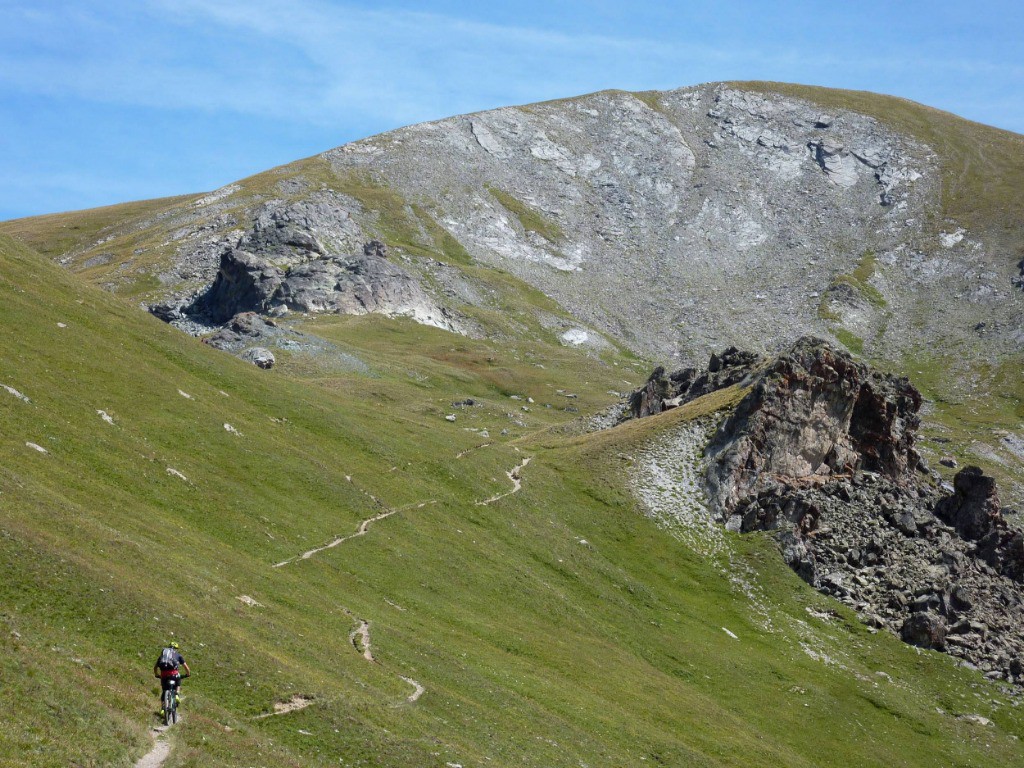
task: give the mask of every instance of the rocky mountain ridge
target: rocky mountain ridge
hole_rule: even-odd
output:
[[[773,359],[731,349],[712,357],[706,370],[685,369],[667,375],[660,368],[628,400],[625,418],[640,418],[674,408],[725,387],[739,386],[747,393],[724,418],[706,446],[704,484],[711,514],[733,531],[773,530],[785,560],[806,582],[854,607],[871,626],[889,629],[913,645],[945,651],[983,670],[990,677],[1024,684],[1024,617],[1024,532],[1008,524],[993,479],[974,466],[962,469],[951,486],[929,470],[914,447],[922,397],[908,380],[872,370],[821,340],[804,337]]]
[[[550,103],[511,107],[404,128],[353,143],[237,183],[128,225],[59,257],[109,286],[157,281],[146,299],[164,318],[189,307],[213,286],[221,269],[257,258],[282,271],[297,270],[319,287],[331,282],[371,240],[387,244],[395,270],[382,271],[376,285],[395,284],[399,308],[384,300],[378,311],[403,314],[464,333],[476,327],[455,320],[488,303],[494,287],[487,270],[504,270],[550,297],[567,313],[557,328],[568,344],[586,344],[607,337],[645,356],[694,362],[716,348],[755,340],[761,353],[810,331],[889,359],[936,343],[963,344],[991,351],[1020,351],[1024,297],[1014,283],[1020,256],[1007,251],[1006,230],[981,225],[950,202],[954,191],[944,171],[950,142],[930,144],[906,125],[822,102],[844,103],[840,92],[807,90],[803,99],[773,84],[710,84],[663,92],[605,92]],[[294,312],[377,311],[375,302],[335,301],[332,286],[275,303]],[[227,320],[233,307],[205,307]]]

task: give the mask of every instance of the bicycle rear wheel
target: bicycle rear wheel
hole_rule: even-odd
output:
[[[173,689],[169,688],[163,692],[163,714],[164,724],[168,726],[173,724],[176,713],[175,714],[174,694]]]

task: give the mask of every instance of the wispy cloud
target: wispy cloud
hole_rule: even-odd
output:
[[[708,70],[746,58],[713,46],[693,43],[682,47],[642,38],[581,35],[524,27],[497,25],[414,11],[381,11],[310,0],[182,1],[153,0],[142,5],[112,4],[100,10],[50,14],[21,13],[21,40],[36,43],[0,52],[0,83],[40,93],[165,108],[228,110],[324,125],[360,115],[364,120],[400,123],[517,101],[530,101],[608,87],[649,87],[652,73],[678,72],[671,84],[684,84],[697,62]]]
[[[979,57],[930,57],[928,50],[910,47],[884,56],[840,33],[826,46],[808,45],[805,38],[706,42],[697,35],[668,37],[582,33],[485,22],[434,13],[401,9],[382,10],[321,0],[123,0],[88,7],[66,0],[37,5],[9,1],[7,33],[0,31],[0,85],[45,94],[164,109],[227,111],[324,128],[333,125],[396,125],[510,103],[540,100],[610,87],[635,88],[671,87],[709,80],[751,77],[855,85],[897,92],[899,87],[886,87],[894,71],[947,72],[964,78],[999,72],[1002,78],[1024,79],[1024,68]]]

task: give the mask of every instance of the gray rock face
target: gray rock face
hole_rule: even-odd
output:
[[[269,249],[287,248],[296,264],[283,268],[266,258],[238,248],[227,249],[222,255],[220,270],[211,288],[193,304],[190,311],[201,314],[216,323],[223,323],[240,313],[259,313],[280,314],[290,311],[318,313],[364,314],[376,312],[390,316],[408,316],[422,323],[456,331],[458,322],[454,315],[433,302],[414,277],[389,260],[386,247],[378,241],[367,242],[361,254],[348,256],[323,256],[321,245],[313,236],[290,225],[282,227],[275,226],[260,230],[260,237]],[[296,251],[308,254],[307,260],[297,260]]]
[[[907,221],[929,196],[929,184],[910,186],[905,177],[933,168],[928,150],[892,133],[870,119],[843,113],[819,129],[820,109],[796,100],[708,85],[661,94],[653,106],[629,94],[598,94],[565,104],[532,106],[529,110],[505,109],[391,133],[404,161],[386,169],[391,184],[413,197],[433,194],[437,178],[450,179],[455,192],[444,200],[441,222],[479,260],[506,269],[550,295],[588,325],[620,339],[633,349],[667,358],[675,354],[688,359],[710,349],[759,338],[768,350],[779,340],[823,328],[811,292],[820,291],[861,256],[863,246],[840,253],[821,249],[822,234],[870,230],[879,252],[904,240]],[[563,241],[554,243],[531,235],[480,182],[480,178],[518,198],[567,233]],[[376,167],[386,144],[368,140],[326,154],[337,169]],[[808,147],[811,141],[842,147],[824,169]],[[884,167],[898,169],[888,188],[893,205],[880,205],[885,187],[877,176]],[[876,169],[856,158],[855,151],[879,164]]]
[[[271,300],[284,280],[284,271],[264,258],[239,248],[232,248],[222,254],[219,273],[209,291],[197,300],[191,309],[203,313],[215,323],[225,322],[237,314],[243,312],[266,312]]]
[[[280,287],[271,298],[271,305],[285,305],[289,310],[316,313],[364,314],[370,312],[380,312],[394,315],[421,312],[440,314],[420,288],[416,280],[398,266],[388,261],[378,243],[370,243],[362,255],[313,260],[289,269]]]

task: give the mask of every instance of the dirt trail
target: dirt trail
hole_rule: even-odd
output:
[[[265,713],[254,717],[256,720],[285,714],[303,709],[311,705],[314,701],[312,698],[300,695],[295,695],[288,701],[274,703],[274,712]]]
[[[359,620],[359,625],[350,634],[349,638],[352,645],[367,661],[377,663],[372,653],[369,631],[369,623],[364,620]]]
[[[533,457],[525,457],[521,463],[509,470],[506,474],[513,485],[512,490],[506,492],[475,503],[480,506],[488,505],[513,494],[519,492],[522,486],[521,472],[530,462]]]
[[[145,755],[136,762],[134,768],[160,768],[169,755],[171,750],[170,742],[165,737],[167,726],[162,726],[153,728],[156,740],[152,749]]]
[[[365,535],[372,524],[387,518],[402,511],[414,508],[419,509],[437,502],[433,500],[415,503],[396,508],[391,508],[362,521],[355,532],[347,535],[337,537],[326,544],[307,551],[296,557],[274,564],[273,568],[278,568],[300,560],[308,559],[321,552],[338,546],[347,541]]]
[[[418,682],[408,677],[400,676],[401,679],[414,687],[414,692],[407,697],[407,702],[414,703],[419,699],[425,691],[425,688]]]
[[[491,446],[493,443],[488,442],[477,446],[467,449],[456,454],[455,459],[460,459],[472,452],[486,448]]]
[[[349,636],[350,645],[368,661],[379,665],[380,663],[373,655],[371,646],[369,622],[363,619],[355,619],[359,623]],[[408,703],[415,703],[425,692],[425,688],[417,681],[409,677],[398,675],[400,679],[413,687],[414,691],[405,698]]]

